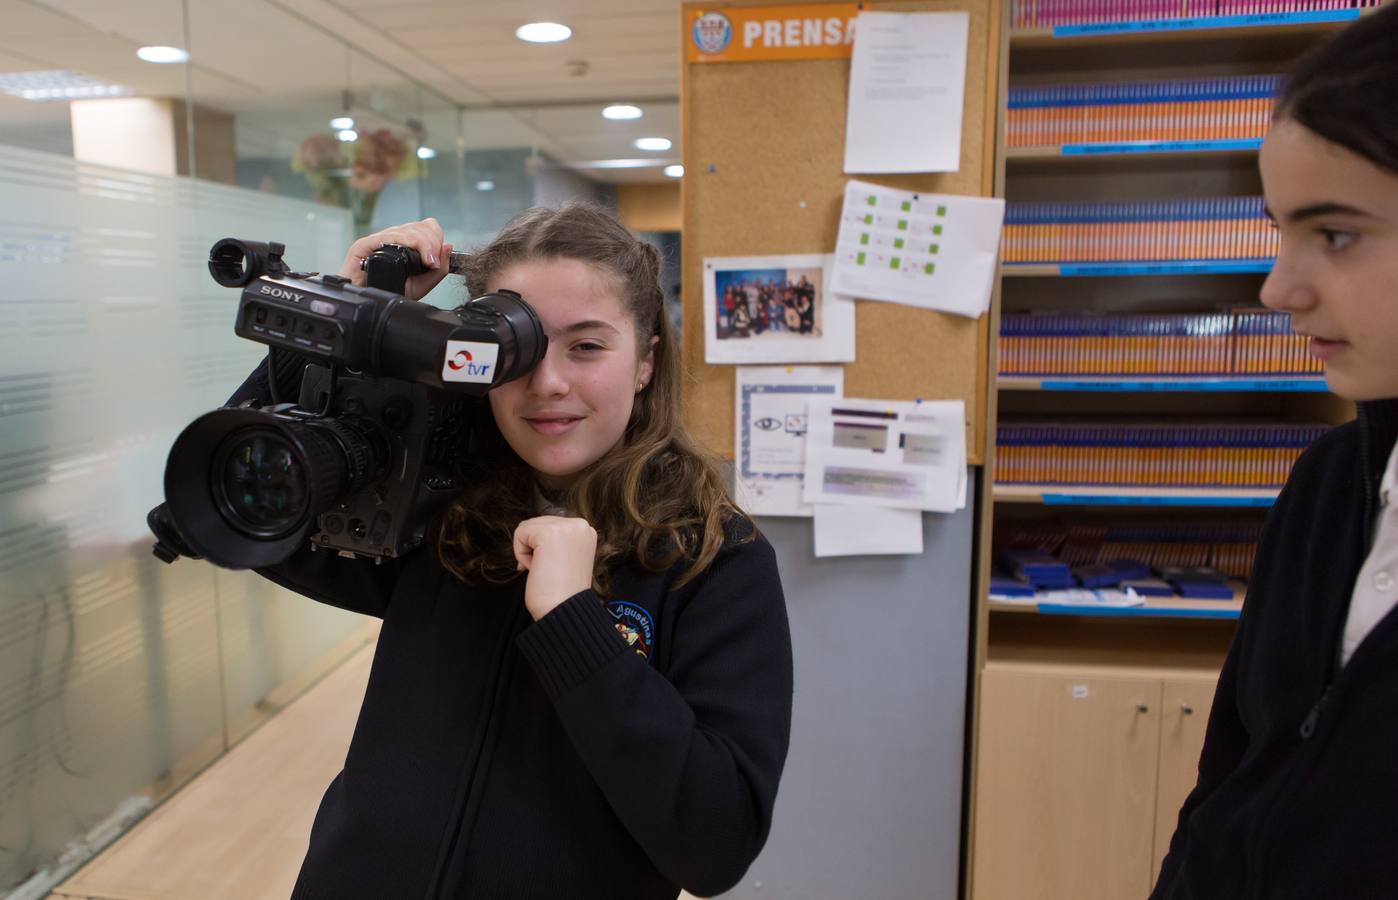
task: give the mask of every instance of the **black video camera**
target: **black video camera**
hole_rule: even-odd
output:
[[[536,313],[516,292],[502,291],[481,296],[452,311],[406,300],[401,293],[406,277],[425,271],[415,250],[388,244],[364,262],[370,286],[359,288],[340,276],[291,272],[282,260],[283,244],[223,239],[211,248],[208,268],[219,285],[242,288],[234,333],[269,346],[268,376],[274,402],[221,408],[199,417],[180,433],[170,451],[164,477],[166,502],[152,510],[147,521],[157,538],[154,555],[169,563],[182,554],[230,568],[261,568],[287,559],[309,539],[311,547],[371,558],[397,557],[421,544],[433,519],[461,488],[460,472],[475,414],[490,414],[472,399],[531,371],[544,356],[548,342]],[[307,358],[297,403],[280,403],[276,394],[275,353],[292,352]]]

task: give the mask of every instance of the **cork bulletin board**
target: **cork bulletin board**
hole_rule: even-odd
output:
[[[846,176],[843,172],[845,123],[850,61],[841,59],[708,63],[682,62],[683,216],[683,342],[686,373],[686,421],[692,432],[713,451],[733,457],[734,366],[704,364],[702,269],[704,258],[834,252],[845,183],[851,178],[913,191],[981,196],[992,195],[999,14],[995,0],[909,0],[870,4],[880,12],[964,11],[970,14],[960,170],[952,173]],[[861,301],[856,306],[856,361],[845,365],[845,395],[852,397],[897,400],[964,400],[966,412],[968,462],[981,465],[984,455],[989,315],[975,319],[890,303]],[[681,18],[683,49],[696,11],[784,5],[770,0],[760,3],[685,4]]]

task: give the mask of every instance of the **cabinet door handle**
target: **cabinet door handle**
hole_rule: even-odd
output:
[[[1181,706],[1181,710],[1182,714],[1187,716],[1194,714],[1194,708],[1188,703],[1183,703]]]
[[[1149,712],[1149,706],[1145,703],[1138,703],[1136,707],[1138,713],[1145,714]]]

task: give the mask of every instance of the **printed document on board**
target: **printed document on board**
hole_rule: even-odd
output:
[[[958,171],[959,165],[969,20],[967,12],[901,13],[864,11],[857,17],[849,89],[844,171],[848,173],[900,173]]]
[[[815,504],[814,509],[814,556],[819,557],[867,555],[919,554],[924,551],[922,515],[921,510],[859,505]]]
[[[844,296],[906,304],[975,318],[985,313],[989,306],[1005,209],[1003,199],[910,192],[853,180],[847,182],[834,257],[832,291]]]
[[[806,438],[803,497],[807,503],[854,504],[950,512],[966,506],[966,463],[964,402],[960,401],[908,402],[812,397],[808,404],[808,430]]]

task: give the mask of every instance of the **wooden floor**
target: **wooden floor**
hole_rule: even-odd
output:
[[[113,900],[251,900],[289,897],[304,854],[312,821],[324,790],[342,766],[368,678],[374,644],[360,650],[143,819],[124,836],[57,888],[50,897]]]
[[[304,854],[310,828],[323,791],[341,767],[365,689],[374,648],[372,643],[349,659],[153,811],[124,836],[57,888],[49,897],[76,900],[254,900],[289,897]]]

